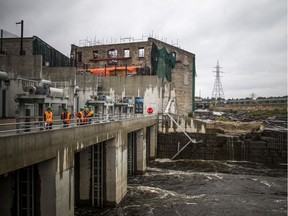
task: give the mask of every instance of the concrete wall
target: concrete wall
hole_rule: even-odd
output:
[[[137,151],[136,156],[137,160],[136,167],[136,173],[139,174],[144,174],[146,171],[146,127],[144,131],[144,129],[136,131],[136,149]]]
[[[13,207],[13,201],[15,193],[15,182],[12,175],[2,175],[1,177],[0,175],[0,180],[1,184],[0,185],[0,209],[1,215],[9,215],[11,214],[11,210]]]
[[[79,200],[84,203],[85,201],[87,205],[90,198],[90,194],[91,186],[90,188],[91,182],[90,184],[91,172],[91,152],[88,152],[92,150],[88,148],[87,149],[83,149],[80,153],[79,151],[79,177],[80,175],[79,184]]]
[[[158,128],[157,125],[152,126],[148,127],[150,128],[149,133],[150,131],[150,139],[149,143],[150,145],[148,149],[147,146],[146,145],[146,150],[149,149],[150,150],[149,155],[150,155],[150,159],[154,159],[156,158],[157,150],[157,132]]]
[[[167,134],[175,132],[183,132],[183,131],[191,133],[206,133],[207,131],[206,124],[204,121],[198,120],[193,119],[185,116],[182,116],[170,114],[171,118],[169,116],[165,115],[159,115],[160,120],[158,126],[158,131],[162,133]]]
[[[71,167],[63,171],[58,172],[56,176],[56,195],[54,199],[55,199],[56,205],[56,215],[69,215],[73,216],[74,214],[74,169],[75,168]]]
[[[41,213],[42,216],[47,215],[47,216],[52,215],[56,215],[56,198],[55,200],[56,194],[56,158],[52,158],[52,159],[39,163],[38,166],[40,181],[41,187],[40,185],[41,190],[40,195],[41,193],[40,201],[41,205],[40,209]]]
[[[169,83],[163,84],[160,79],[156,76],[132,76],[120,77],[112,76],[110,77],[103,77],[103,91],[111,92],[115,95],[122,96],[120,97],[129,96],[140,97],[144,98],[144,113],[147,114],[147,108],[152,107],[155,113],[162,111],[161,107],[166,107],[168,102],[168,98],[163,98],[163,92],[168,89]]]
[[[119,145],[121,141],[120,140],[126,139],[122,136],[125,134],[120,133],[117,138],[111,139],[106,142],[106,168],[107,166],[106,173],[106,196],[107,202],[106,200],[106,205],[111,206],[116,206],[123,199],[127,192],[127,144],[123,145]]]
[[[5,56],[0,56],[0,68],[8,73],[8,77],[11,78],[15,78],[20,77],[28,79],[40,79],[42,76],[42,56],[40,55],[26,55],[22,56],[14,55],[9,55]]]
[[[129,76],[121,77],[119,76],[101,77],[102,83],[102,91],[111,96],[117,98],[121,98],[125,96],[138,97],[144,98],[144,114],[147,114],[147,108],[152,106],[154,113],[161,112],[163,107],[165,109],[171,96],[171,91],[176,91],[172,87],[172,83],[162,83],[160,79],[156,76]],[[80,107],[84,105],[88,99],[90,101],[92,95],[97,93],[96,82],[97,84],[97,77],[88,73],[86,74],[77,74],[76,76],[77,84],[80,88],[79,97],[79,103]],[[172,107],[173,110],[177,110],[179,107]]]
[[[203,143],[193,144],[188,145],[175,159],[193,159],[216,160],[248,161],[271,164],[283,163],[287,163],[287,133],[279,131],[266,131],[256,136],[251,135],[241,136],[242,137],[217,134],[188,133],[190,137],[198,141],[202,139]],[[168,134],[158,133],[157,154],[158,158],[172,158],[177,153],[178,145],[179,143],[180,150],[189,140],[182,132],[172,132]]]
[[[18,36],[18,38],[4,38],[3,41],[3,48],[2,46],[3,51],[6,51],[8,55],[18,55],[20,54],[21,46],[21,40]],[[29,37],[31,38],[23,38],[23,51],[25,51],[25,55],[32,55],[33,53],[33,38]]]
[[[57,82],[61,82],[65,81],[69,83],[71,85],[75,85],[76,83],[76,68],[74,67],[43,67],[42,78],[45,79]]]

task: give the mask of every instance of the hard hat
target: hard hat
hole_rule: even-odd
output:
[[[52,108],[53,107],[49,106],[47,108],[48,111],[49,109],[52,110]]]
[[[91,109],[92,107],[92,105],[89,105],[88,108]]]
[[[80,111],[83,111],[85,109],[82,107],[81,106]]]

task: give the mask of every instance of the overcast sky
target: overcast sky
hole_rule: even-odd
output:
[[[177,46],[196,55],[196,68],[197,72],[196,85],[196,96],[211,97],[215,78],[215,67],[218,60],[223,72],[221,80],[226,99],[231,98],[242,98],[249,97],[253,92],[257,97],[280,96],[287,95],[287,0],[120,0],[83,0],[79,1],[63,0],[0,0],[0,29],[19,35],[21,27],[14,23],[24,20],[24,37],[37,36],[62,53],[69,56],[71,44],[79,45],[80,41],[98,41],[106,43],[120,43],[120,38],[129,37],[140,39],[144,36],[153,36],[168,43]]]

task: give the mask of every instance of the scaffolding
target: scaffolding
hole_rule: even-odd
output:
[[[85,47],[101,45],[117,44],[118,43],[122,44],[123,43],[127,43],[140,42],[147,41],[150,37],[161,41],[165,43],[168,43],[168,41],[167,37],[161,37],[154,34],[153,35],[153,30],[152,33],[147,34],[149,35],[142,34],[141,37],[139,37],[137,38],[130,35],[125,37],[120,36],[119,41],[115,38],[111,37],[110,39],[105,39],[103,38],[99,39],[95,36],[94,38],[87,38],[80,40],[79,41],[79,47]],[[180,48],[178,41],[178,37],[176,41],[171,40],[171,45],[176,47]]]

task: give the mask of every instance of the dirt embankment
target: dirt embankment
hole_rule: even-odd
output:
[[[207,124],[207,129],[214,129],[219,133],[235,136],[243,134],[258,132],[260,132],[264,130],[265,126],[260,122],[230,122],[218,121],[214,121]]]
[[[285,106],[276,107],[274,106],[237,106],[229,107],[213,107],[205,112],[196,112],[196,118],[208,120],[212,120],[207,123],[207,128],[214,130],[219,133],[230,135],[238,135],[257,132],[261,132],[268,128],[272,128],[278,130],[282,130],[287,131],[287,107]]]

